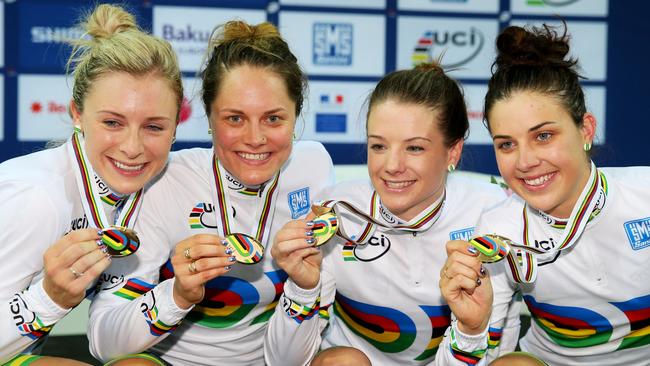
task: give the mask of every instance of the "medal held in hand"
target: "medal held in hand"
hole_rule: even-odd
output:
[[[494,263],[503,260],[514,249],[518,249],[535,254],[543,254],[545,252],[536,248],[517,244],[505,237],[494,234],[489,234],[470,239],[469,244],[471,245],[479,251],[478,259],[483,263]]]
[[[114,226],[103,229],[103,233],[101,240],[106,246],[109,254],[114,257],[125,257],[137,251],[140,245],[139,239],[135,231],[129,228]]]
[[[320,246],[324,244],[337,233],[338,227],[338,219],[336,215],[332,212],[327,212],[323,214],[318,216],[312,220],[314,224],[312,228],[313,236],[316,241],[313,246]]]
[[[228,247],[233,249],[233,254],[235,257],[237,262],[244,264],[254,264],[259,262],[262,260],[264,253],[264,246],[254,238],[248,235],[240,233],[234,233],[225,237]]]

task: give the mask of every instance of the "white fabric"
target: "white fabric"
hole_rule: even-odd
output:
[[[89,336],[91,352],[104,361],[124,354],[140,352],[150,347],[164,359],[175,365],[240,365],[263,364],[263,338],[267,322],[265,316],[270,316],[280,295],[286,274],[275,265],[270,254],[272,239],[277,231],[289,220],[304,217],[312,200],[327,186],[333,184],[333,166],[329,156],[321,144],[314,142],[299,142],[294,145],[292,153],[281,172],[270,238],[266,239],[265,258],[256,265],[235,264],[230,272],[209,282],[208,288],[218,286],[221,297],[210,305],[216,315],[212,325],[195,321],[207,305],[199,303],[177,329],[159,336],[152,334],[142,310],[156,307],[158,320],[171,326],[183,319],[186,313],[176,307],[172,297],[172,278],[159,283],[159,270],[168,261],[177,243],[195,234],[204,233],[221,234],[216,227],[216,198],[213,193],[212,149],[193,149],[172,153],[167,169],[159,180],[148,191],[136,227],[143,242],[137,255],[114,261],[103,277],[105,281],[90,308]],[[231,231],[247,232],[257,218],[254,213],[258,206],[259,197],[232,192],[229,197],[236,216],[230,218]],[[157,284],[152,291],[131,301],[117,295],[129,279],[138,279],[153,285]],[[223,182],[231,191],[240,186],[235,181]],[[202,213],[190,216],[193,211]]]
[[[602,212],[591,221],[574,247],[564,250],[555,260],[539,266],[535,284],[515,285],[509,276],[507,267],[500,263],[490,268],[495,292],[495,302],[491,322],[492,327],[501,328],[508,311],[508,305],[515,291],[521,291],[533,316],[531,327],[519,343],[522,350],[533,353],[551,365],[649,365],[650,345],[650,278],[648,274],[650,259],[650,246],[633,248],[633,243],[650,243],[650,168],[602,168],[608,183],[607,200]],[[522,200],[513,194],[505,203],[483,215],[478,233],[496,233],[523,243]],[[518,325],[505,327],[500,348],[493,350],[490,358],[512,351],[516,345],[519,329]],[[537,231],[531,234],[531,239],[545,246],[551,245],[549,238],[559,235],[560,230],[545,226],[545,232]],[[642,326],[632,335],[630,322],[623,310],[622,302],[627,302],[629,307],[637,309],[636,315]],[[550,336],[552,327],[558,327],[561,333],[570,334],[564,347]],[[647,345],[618,349],[636,335]],[[634,225],[640,218],[645,224]],[[629,238],[626,226],[632,230]],[[579,342],[585,342],[584,346],[578,348]],[[541,309],[547,314],[539,316]]]
[[[439,291],[439,272],[447,257],[445,247],[446,242],[452,239],[469,239],[481,213],[505,198],[505,193],[497,185],[452,175],[446,183],[446,199],[439,220],[426,231],[415,233],[390,233],[379,227],[367,244],[355,248],[345,246],[343,240],[337,237],[322,247],[325,255],[321,274],[320,305],[329,309],[330,321],[316,315],[299,323],[282,309],[282,304],[303,301],[293,290],[288,279],[283,298],[269,324],[265,346],[265,355],[269,366],[307,364],[320,348],[336,346],[352,346],[364,352],[375,365],[424,364],[433,362],[436,350],[449,323],[449,309]],[[368,213],[373,190],[369,182],[340,183],[320,199],[345,200]],[[370,338],[361,336],[333,311],[334,291],[338,298],[337,304],[348,303],[365,316],[360,317],[366,321],[378,321],[366,315],[372,314],[384,318],[373,332],[368,326],[358,326],[358,332],[373,334]],[[345,225],[347,233],[353,235],[361,230],[363,223],[344,214],[340,224]],[[479,337],[472,345],[485,348],[485,337]],[[449,358],[437,360],[437,364],[453,364],[458,361]],[[314,302],[319,294],[315,290],[310,301]],[[433,326],[430,317],[442,323]]]

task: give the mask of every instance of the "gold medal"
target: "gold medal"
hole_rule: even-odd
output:
[[[264,255],[264,246],[257,240],[251,236],[241,233],[236,233],[225,236],[225,240],[229,243],[227,244],[233,251],[232,255],[235,256],[237,262],[244,264],[254,264],[260,262]]]
[[[140,245],[140,241],[135,231],[129,228],[116,226],[113,226],[103,229],[101,240],[105,244],[109,254],[113,257],[125,257],[137,251]]]
[[[314,239],[317,239],[313,246],[320,246],[324,244],[337,233],[338,227],[338,220],[336,214],[330,211],[320,215],[313,219],[314,226],[312,227],[313,235]]]
[[[476,248],[479,252],[478,259],[483,263],[493,263],[503,260],[511,250],[516,249],[522,250],[526,252],[539,255],[545,252],[536,248],[518,244],[507,238],[496,234],[487,234],[482,236],[473,238],[469,241],[469,244]]]

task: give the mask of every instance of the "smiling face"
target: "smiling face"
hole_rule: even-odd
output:
[[[222,165],[241,182],[249,186],[262,184],[270,179],[279,171],[290,155],[292,148],[292,138],[296,118],[294,101],[289,97],[285,83],[276,73],[267,69],[245,65],[240,65],[228,71],[221,84],[221,88],[211,106],[210,122],[213,133],[213,140],[215,152]]]
[[[122,72],[106,72],[94,81],[85,98],[82,112],[72,101],[71,108],[74,123],[82,128],[87,156],[94,170],[115,193],[128,194],[138,191],[149,181],[161,172],[166,163],[176,126],[177,106],[177,97],[166,79],[154,73],[140,76],[135,76]]]
[[[458,141],[450,147],[445,146],[444,137],[439,127],[438,112],[422,105],[398,102],[391,99],[373,105],[368,117],[368,169],[371,180],[383,203],[391,212],[404,220],[411,220],[438,199],[443,192],[449,163],[457,164],[462,150],[463,140]]]
[[[526,91],[516,92],[506,99],[496,102],[489,114],[490,125],[499,171],[510,188],[533,207],[558,218],[568,218],[588,179],[590,172],[590,161],[583,149],[584,144],[593,140],[596,124],[594,117],[588,113],[584,115],[581,127],[576,126],[570,115],[558,101],[547,95]]]

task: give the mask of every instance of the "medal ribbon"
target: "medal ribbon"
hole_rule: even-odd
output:
[[[533,247],[531,238],[531,225],[543,217],[545,224],[557,229],[562,229],[559,246],[548,250],[537,248],[547,256],[572,247],[577,242],[590,220],[598,214],[604,205],[607,193],[607,183],[603,174],[597,170],[595,164],[591,161],[591,170],[589,178],[574,207],[569,218],[566,222],[552,219],[548,216],[532,208],[526,203],[522,211],[523,219],[523,237],[525,246]],[[514,281],[522,283],[532,283],[536,280],[538,266],[536,257],[527,252],[512,250],[507,257],[508,262]],[[603,201],[599,202],[602,196]]]
[[[96,185],[93,179],[95,173],[85,154],[83,135],[76,128],[68,145],[69,154],[73,164],[77,166],[75,177],[80,190],[79,191],[81,200],[86,216],[93,221],[95,227],[104,229],[111,226],[104,210],[101,205],[102,199],[97,190]],[[122,209],[116,216],[113,224],[122,227],[130,227],[138,213],[141,206],[143,188],[133,194],[129,195]]]
[[[339,200],[330,200],[321,202],[320,206],[328,208],[336,214],[340,223],[338,227],[338,235],[347,240],[359,244],[363,244],[368,240],[377,227],[381,227],[396,232],[404,231],[409,232],[418,232],[428,230],[439,218],[445,201],[446,193],[443,193],[435,202],[409,222],[392,225],[381,221],[377,219],[380,209],[387,210],[382,206],[380,198],[376,191],[373,191],[370,202],[370,216],[353,205],[345,201]],[[340,208],[344,208],[351,213],[366,222],[365,227],[358,236],[349,236],[344,229],[339,212]]]
[[[256,213],[259,217],[257,225],[249,230],[255,233],[254,238],[260,243],[265,246],[263,239],[268,237],[268,233],[270,229],[270,225],[275,211],[275,201],[277,196],[279,177],[279,171],[269,184],[262,188],[263,192],[260,196],[261,199]],[[228,192],[223,185],[222,176],[226,173],[220,170],[224,168],[220,165],[216,156],[213,157],[213,170],[215,182],[216,196],[219,203],[219,207],[217,213],[217,220],[221,222],[222,233],[225,238],[232,233],[230,226],[228,209],[231,207],[228,203]]]

